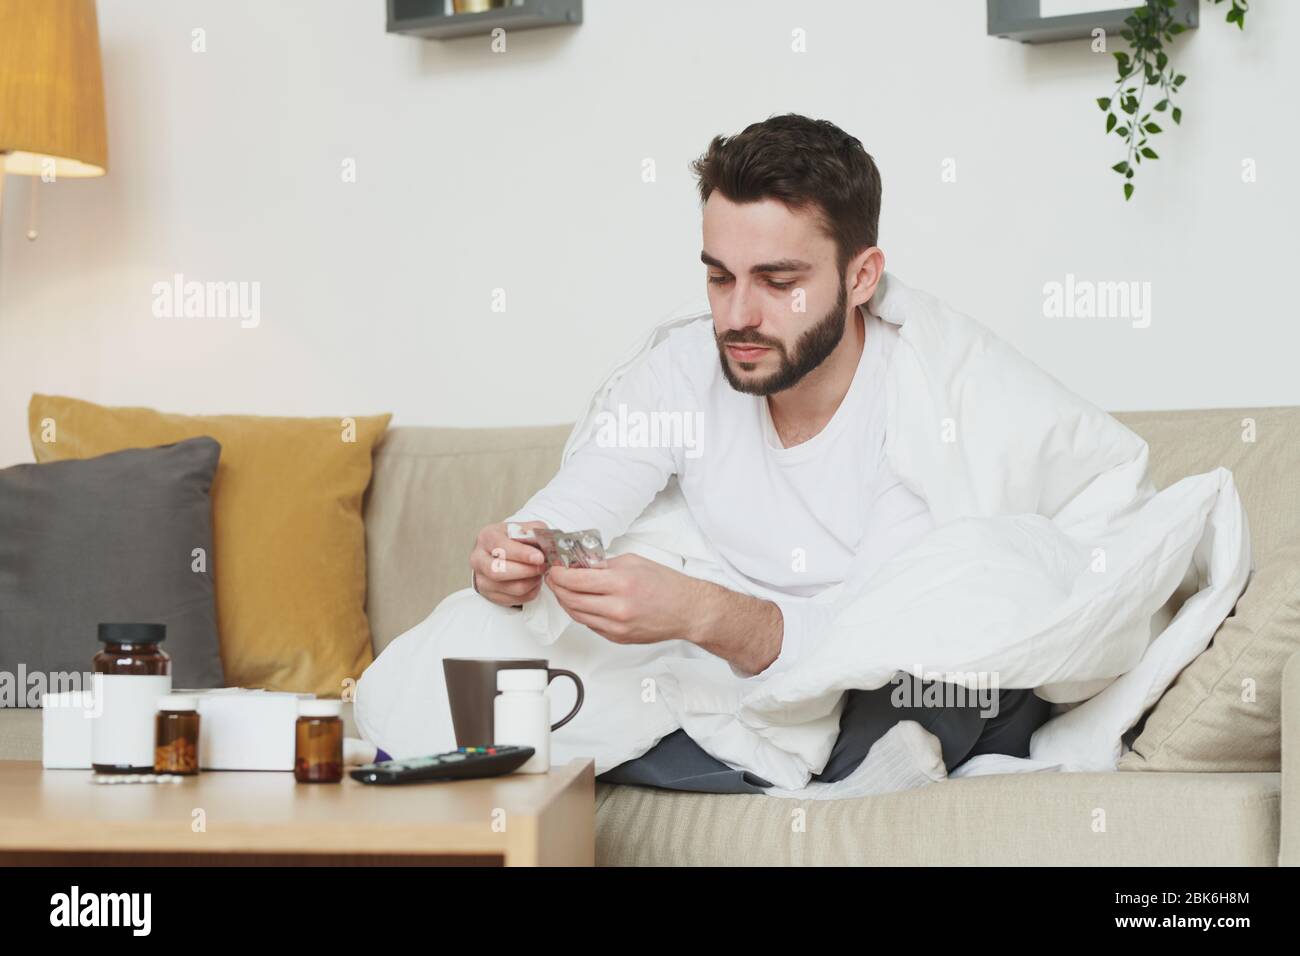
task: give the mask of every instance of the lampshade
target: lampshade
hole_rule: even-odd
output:
[[[95,0],[0,0],[0,172],[41,175],[46,159],[53,159],[55,177],[82,177],[103,175],[107,169],[107,136]]]

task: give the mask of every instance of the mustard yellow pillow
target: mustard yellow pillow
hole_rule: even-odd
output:
[[[366,559],[362,501],[372,473],[372,449],[387,427],[390,415],[349,418],[284,418],[234,415],[194,416],[161,413],[147,408],[106,407],[66,397],[33,395],[29,407],[29,429],[36,462],[91,457],[133,447],[151,447],[207,434],[221,443],[221,456],[212,489],[213,555],[203,556],[214,576],[221,657],[227,685],[339,696],[346,678],[358,678],[374,657],[366,612]],[[189,562],[200,559],[184,553],[176,559]]]

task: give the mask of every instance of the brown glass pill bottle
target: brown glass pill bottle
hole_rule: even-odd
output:
[[[158,700],[171,692],[171,659],[159,646],[166,636],[166,625],[153,623],[100,623],[98,627],[98,639],[102,647],[92,660],[94,708],[100,714],[92,723],[92,767],[98,773],[152,773],[154,766],[155,718]]]
[[[160,699],[156,719],[154,772],[160,774],[192,775],[199,773],[199,754],[200,716],[197,710],[198,702],[193,695],[173,694]]]
[[[299,702],[295,733],[295,780],[305,783],[332,783],[341,781],[343,774],[343,723],[341,718],[342,702],[337,700],[304,700]]]

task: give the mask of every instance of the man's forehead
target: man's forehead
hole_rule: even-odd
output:
[[[824,234],[814,210],[792,210],[776,200],[767,199],[752,203],[733,203],[715,192],[706,204],[703,221],[704,261],[709,264],[711,258],[731,269],[749,269],[757,264],[787,261],[814,264],[834,254],[834,242]]]
[[[820,231],[819,214],[813,205],[796,210],[773,198],[766,198],[752,202],[738,203],[733,202],[715,190],[704,206],[703,220],[705,229],[712,227],[723,228],[735,225],[742,225],[751,229],[796,230],[812,233]]]

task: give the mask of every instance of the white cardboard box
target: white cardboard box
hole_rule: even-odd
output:
[[[92,719],[95,714],[92,691],[67,691],[44,694],[42,700],[42,764],[45,769],[89,769],[91,765],[91,741]]]
[[[298,701],[315,695],[233,688],[197,690],[173,689],[173,693],[196,694],[200,719],[200,768],[206,770],[261,770],[292,771],[295,752],[295,727]],[[91,769],[91,729],[94,712],[93,695],[88,691],[46,694],[43,710],[42,763],[46,769]]]
[[[199,761],[202,770],[254,770],[293,771],[295,755],[295,728],[299,699],[313,699],[315,694],[227,688],[199,691],[173,691],[173,693],[193,693],[197,695],[200,720]]]

